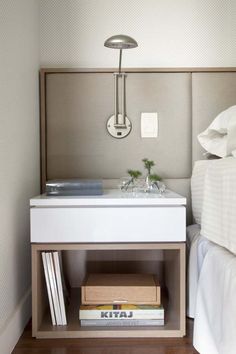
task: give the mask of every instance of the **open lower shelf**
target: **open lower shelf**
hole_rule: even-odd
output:
[[[44,317],[37,333],[37,338],[81,338],[112,337],[161,337],[180,337],[184,335],[179,329],[179,321],[171,320],[165,306],[165,326],[116,326],[109,327],[107,326],[81,327],[80,324],[79,318],[80,288],[75,289],[72,289],[71,294],[70,303],[67,309],[67,319],[68,325],[64,326],[52,326],[51,321],[49,310],[48,310]]]
[[[126,244],[122,243],[119,244],[32,244],[32,305],[33,310],[32,321],[32,333],[34,337],[39,338],[103,338],[162,337],[183,337],[185,334],[185,243],[160,243]],[[103,257],[108,254],[110,258],[108,263],[111,268],[106,264],[105,270],[110,269],[115,270],[114,273],[118,270],[124,270],[141,273],[147,272],[155,274],[159,268],[163,277],[162,281],[168,292],[168,307],[166,307],[163,296],[161,301],[165,309],[165,326],[125,326],[109,327],[105,326],[87,327],[81,327],[79,319],[80,288],[72,289],[70,303],[67,309],[67,326],[52,326],[49,309],[45,310],[48,306],[48,300],[43,269],[41,251],[57,250],[62,252],[73,251],[77,251],[83,262],[84,268],[87,272],[94,263],[89,263],[90,256],[95,256],[92,252],[96,252],[98,259],[99,270],[103,274]],[[151,266],[151,272],[144,261],[145,259],[148,263],[150,257],[152,259]],[[161,249],[162,255],[161,259],[159,258]],[[83,266],[79,271],[82,272]],[[83,255],[86,251],[86,257]]]

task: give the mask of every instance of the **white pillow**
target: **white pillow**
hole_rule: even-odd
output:
[[[214,155],[221,157],[225,157],[231,155],[236,148],[236,105],[235,105],[222,112],[217,116],[206,130],[198,135],[198,140],[205,150]]]
[[[236,151],[236,117],[234,116],[233,115],[229,122],[228,131],[227,148],[227,155],[231,155],[231,154],[235,157],[234,155]]]

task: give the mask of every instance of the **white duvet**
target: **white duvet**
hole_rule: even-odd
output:
[[[236,254],[236,158],[232,157],[228,157],[223,159],[215,160],[208,165],[205,176],[201,218],[201,234],[208,239],[227,249]]]
[[[202,354],[236,354],[236,348],[236,235],[236,158],[232,157],[204,162],[200,161],[196,162],[191,183],[192,188],[193,208],[194,217],[201,225],[188,226],[187,237],[189,249],[188,290],[189,299],[188,304],[188,315],[195,318],[194,325],[194,347]]]
[[[191,187],[192,209],[194,221],[194,222],[200,225],[201,225],[201,218],[203,201],[204,191],[205,175],[206,177],[207,170],[210,164],[214,162],[214,160],[200,160],[195,162],[192,173],[191,180]]]

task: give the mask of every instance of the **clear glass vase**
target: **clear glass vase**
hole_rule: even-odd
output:
[[[119,186],[119,189],[123,192],[133,192],[134,184],[135,186],[134,179],[131,177],[122,177],[121,179],[120,177],[118,188]]]
[[[128,177],[122,177],[121,179],[120,177],[118,188],[123,192],[136,194],[143,191],[144,181],[143,179]]]
[[[150,176],[148,173],[145,179],[144,191],[147,192],[151,192],[152,188],[152,182],[150,178]]]

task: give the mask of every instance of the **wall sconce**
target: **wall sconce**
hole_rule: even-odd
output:
[[[116,35],[107,39],[104,44],[106,47],[120,50],[119,57],[119,68],[118,72],[114,73],[114,114],[108,119],[107,124],[107,129],[110,135],[118,139],[126,137],[130,132],[132,128],[132,124],[126,115],[125,86],[126,74],[121,72],[122,50],[127,49],[134,48],[138,46],[137,42],[132,38],[128,36],[124,35]],[[119,111],[119,78],[121,78],[122,82],[122,111],[120,115]]]

